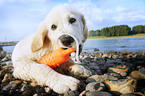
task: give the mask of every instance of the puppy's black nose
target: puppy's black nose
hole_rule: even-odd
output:
[[[73,44],[74,40],[71,36],[62,36],[60,39],[61,43],[66,46],[72,45],[71,44],[72,42]]]

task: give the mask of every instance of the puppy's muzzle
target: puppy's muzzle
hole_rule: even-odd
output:
[[[79,58],[79,54],[81,53],[82,49],[82,45],[79,41],[79,39],[77,39],[77,37],[71,34],[67,33],[63,33],[59,35],[58,34],[58,39],[57,40],[60,45],[60,47],[62,47],[66,48],[64,47],[69,48],[76,48],[76,52],[74,56],[72,56],[70,57],[74,57],[74,61],[78,63],[80,63]],[[72,55],[74,53],[70,54]]]
[[[60,40],[63,45],[69,47],[71,47],[71,44],[75,41],[71,36],[67,35],[64,35],[60,37]]]

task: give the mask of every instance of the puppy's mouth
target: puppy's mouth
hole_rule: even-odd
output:
[[[58,43],[60,46],[61,47],[64,49],[70,48],[74,48],[77,50],[75,52],[71,53],[71,57],[73,60],[74,61],[77,63],[80,63],[79,58],[79,56],[82,51],[82,44],[79,44],[79,43],[78,39],[74,36],[70,34],[66,33],[62,34],[61,34],[58,39]]]

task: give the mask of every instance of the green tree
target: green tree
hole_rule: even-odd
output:
[[[96,30],[96,36],[100,36],[101,35],[101,31],[99,30],[100,29]]]
[[[101,29],[101,33],[103,36],[107,36],[109,29],[108,31],[108,27]]]
[[[145,31],[144,30],[144,26],[142,25],[136,25],[138,26],[134,26],[132,29],[135,34],[142,33],[144,33]]]
[[[92,30],[90,30],[89,33],[89,37],[95,36],[96,35],[96,31]]]
[[[143,31],[145,34],[145,24],[143,27]]]
[[[101,29],[101,34],[104,36],[109,36],[107,37],[114,36],[122,36],[127,35],[131,32],[131,28],[127,25],[116,25],[118,26],[113,26],[108,28],[108,27]]]

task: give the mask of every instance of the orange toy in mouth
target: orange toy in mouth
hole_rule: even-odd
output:
[[[48,53],[50,54],[45,56],[37,63],[42,64],[44,64],[52,68],[55,68],[60,65],[68,61],[69,60],[69,56],[71,53],[76,51],[76,49],[74,48],[61,48],[63,47],[60,48],[56,50],[51,53]]]

